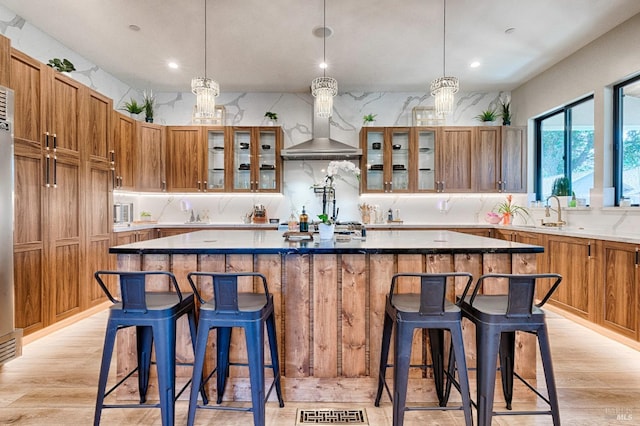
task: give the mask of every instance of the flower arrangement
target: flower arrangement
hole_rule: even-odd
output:
[[[332,183],[335,176],[339,176],[340,171],[346,172],[354,175],[359,181],[360,177],[360,169],[353,164],[353,163],[346,160],[341,161],[331,161],[328,166],[326,170],[326,180]]]
[[[514,204],[512,200],[513,196],[510,194],[506,196],[506,201],[501,203],[497,204],[494,210],[497,210],[498,213],[502,214],[502,218],[503,224],[510,224],[512,216],[518,216],[526,218],[531,216],[530,215],[527,209],[521,206]]]

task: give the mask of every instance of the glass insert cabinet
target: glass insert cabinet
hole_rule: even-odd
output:
[[[280,127],[232,127],[233,188],[233,192],[280,192],[281,160],[280,156],[281,132]]]
[[[403,127],[370,127],[362,129],[360,135],[363,152],[361,167],[362,172],[362,186],[363,192],[379,193],[435,191],[435,151],[436,135],[435,129]]]
[[[182,192],[281,192],[281,163],[280,151],[282,142],[282,128],[275,126],[255,127],[207,126],[169,126],[167,130],[167,176],[169,191]]]

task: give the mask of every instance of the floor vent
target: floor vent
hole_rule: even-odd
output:
[[[365,409],[298,409],[296,426],[301,425],[369,425]]]

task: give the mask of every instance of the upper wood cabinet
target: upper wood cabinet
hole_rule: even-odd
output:
[[[159,125],[145,122],[136,121],[135,158],[135,189],[141,191],[166,191],[167,187],[165,172],[165,160],[166,152],[165,128]]]
[[[437,142],[437,152],[438,158],[436,174],[436,188],[438,192],[471,192],[475,190],[474,174],[476,173],[476,163],[474,160],[475,153],[474,144],[474,139],[475,127],[442,127],[438,129]]]
[[[232,163],[227,177],[231,185],[231,190],[235,192],[279,192],[281,187],[282,161],[280,155],[282,140],[282,127],[270,126],[266,127],[231,127],[231,153]]]
[[[110,153],[110,159],[113,172],[112,176],[114,189],[133,190],[135,182],[134,167],[135,161],[134,144],[134,140],[136,136],[136,120],[116,111],[112,111],[113,125],[113,140],[112,149]]]
[[[109,98],[99,93],[92,90],[87,90],[88,95],[86,98],[87,104],[82,110],[82,124],[87,131],[82,135],[86,145],[86,153],[89,160],[110,163],[112,159],[110,151],[112,150],[112,131],[113,101]]]
[[[11,44],[10,39],[0,34],[0,85],[7,87],[10,87],[11,83],[10,78],[10,72],[11,68],[10,64],[11,58]]]
[[[170,126],[166,128],[167,136],[167,148],[166,163],[167,183],[169,191],[180,192],[193,192],[206,191],[207,185],[207,180],[204,170],[204,157],[206,150],[204,144],[203,127],[199,126]]]
[[[475,176],[478,192],[526,192],[526,128],[522,127],[502,126],[481,126],[476,128],[476,154],[477,164]]]
[[[360,136],[363,155],[361,162],[363,192],[408,192],[412,190],[410,176],[415,175],[415,161],[411,162],[411,146],[412,132],[410,127],[366,127],[361,130]]]

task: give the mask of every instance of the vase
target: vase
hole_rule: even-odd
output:
[[[512,218],[510,213],[504,213],[503,216],[502,224],[505,225],[510,225],[511,223]]]
[[[318,226],[320,240],[326,240],[333,239],[334,232],[335,226],[336,225],[332,224],[319,223]]]
[[[145,117],[145,122],[152,123],[153,123],[153,117]]]

